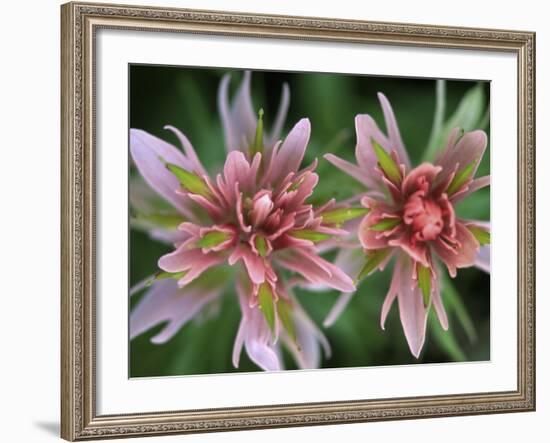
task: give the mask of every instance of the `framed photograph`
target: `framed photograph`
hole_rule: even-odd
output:
[[[62,5],[62,437],[69,440],[267,428],[535,410],[535,34],[526,32],[81,3]]]

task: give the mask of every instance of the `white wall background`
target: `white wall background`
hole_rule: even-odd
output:
[[[59,424],[59,159],[59,0],[28,0],[3,4],[0,31],[0,280],[0,404],[2,416],[2,441],[14,442],[56,441]],[[550,84],[544,80],[550,78],[550,32],[545,3],[533,0],[511,3],[464,0],[457,2],[395,0],[382,2],[361,2],[350,0],[322,3],[303,0],[264,0],[257,2],[242,0],[127,0],[132,3],[194,8],[333,17],[373,20],[530,30],[537,32],[537,100],[538,226],[550,224],[548,201],[545,190],[550,188],[550,175],[544,171],[550,162],[550,139],[545,122],[550,119]],[[550,357],[546,351],[550,344],[550,323],[544,321],[544,313],[550,311],[549,286],[544,277],[550,262],[550,252],[542,246],[550,244],[550,233],[539,227],[538,234],[538,266],[537,344],[538,400],[536,413],[500,415],[257,431],[178,437],[163,437],[139,441],[161,441],[216,442],[267,442],[284,440],[341,441],[394,441],[405,438],[411,443],[481,441],[521,441],[528,437],[533,441],[545,441],[550,415]]]

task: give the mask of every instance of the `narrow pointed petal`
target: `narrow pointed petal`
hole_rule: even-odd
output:
[[[189,170],[196,173],[200,175],[206,175],[207,173],[199,159],[191,143],[187,137],[177,128],[167,124],[164,128],[174,133],[180,142],[182,146],[188,161],[193,165]]]
[[[381,131],[370,115],[360,114],[355,117],[355,123],[357,143],[355,153],[358,165],[364,176],[364,180],[369,188],[376,190],[382,190],[385,186],[382,180],[383,175],[378,171],[378,160],[374,150],[373,141],[375,141],[387,154],[391,154],[395,148],[388,139]]]
[[[261,284],[265,281],[266,267],[262,258],[258,255],[254,253],[248,244],[239,244],[229,258],[229,264],[234,265],[237,261],[242,260],[246,268],[250,280],[255,284]]]
[[[459,192],[453,196],[451,200],[455,204],[463,200],[470,195],[478,190],[488,186],[490,186],[490,176],[489,175],[480,177],[471,181],[468,186],[466,190],[462,192]]]
[[[296,272],[300,274],[309,281],[314,284],[325,285],[344,292],[351,292],[355,291],[355,286],[351,278],[336,266],[309,251],[297,249],[289,253],[278,256],[277,259],[280,264],[291,271]]]
[[[450,250],[444,246],[441,240],[434,242],[434,250],[447,267],[452,278],[456,275],[457,268],[464,268],[474,265],[479,249],[479,243],[463,223],[456,221],[456,239],[460,245],[454,250]]]
[[[167,325],[155,336],[150,339],[154,344],[161,344],[166,342],[172,337],[207,304],[219,296],[222,290],[221,286],[205,289],[198,285],[182,289],[178,288],[175,280],[168,279],[155,282],[130,314],[130,339],[135,338],[160,323],[168,321]]]
[[[224,132],[226,149],[228,152],[233,150],[238,149],[237,137],[235,133],[236,128],[233,127],[233,124],[229,101],[229,84],[231,79],[230,74],[225,74],[220,83],[218,91],[218,107],[222,122]]]
[[[326,357],[330,359],[331,353],[330,344],[324,335],[294,298],[294,318],[296,330],[296,342],[287,338],[286,343],[292,354],[300,369],[314,369],[320,367],[321,361],[321,346],[323,349]]]
[[[245,138],[249,142],[253,140],[254,135],[257,123],[256,116],[252,103],[251,94],[251,71],[245,71],[239,88],[236,94],[232,107],[233,125],[238,128],[237,136],[241,139]]]
[[[240,351],[242,350],[243,344],[251,360],[262,369],[268,371],[276,371],[282,369],[282,364],[271,340],[271,332],[264,317],[261,312],[257,307],[250,307],[249,301],[250,295],[250,288],[246,289],[240,281],[237,288],[242,315],[241,323],[235,340],[232,359],[235,367],[238,367]]]
[[[256,117],[252,105],[250,93],[250,81],[251,75],[249,71],[245,71],[241,84],[236,94],[231,106],[229,102],[229,89],[230,77],[228,74],[223,77],[218,90],[218,106],[223,126],[227,151],[240,150],[244,152],[248,150],[250,144],[253,139],[256,126]]]
[[[431,299],[436,312],[438,318],[441,325],[444,330],[448,330],[449,326],[448,319],[441,297],[439,281],[439,277],[432,280],[433,290],[431,294]]]
[[[476,130],[464,134],[455,145],[449,144],[446,151],[437,165],[444,167],[440,176],[444,177],[451,173],[456,169],[459,171],[464,170],[468,165],[473,164],[470,175],[474,177],[487,145],[487,136],[484,131]]]
[[[225,257],[215,253],[204,254],[200,248],[194,249],[189,249],[189,244],[186,242],[174,251],[161,257],[158,262],[158,267],[167,272],[181,272],[186,271],[184,277],[177,281],[179,285],[183,286],[189,283],[202,274],[206,270],[223,262]]]
[[[289,87],[287,83],[283,84],[280,102],[276,117],[270,134],[267,141],[268,148],[272,148],[279,139],[286,118],[289,106],[290,100],[290,92]]]
[[[349,175],[360,183],[368,187],[372,187],[372,182],[369,178],[367,172],[362,170],[360,167],[338,157],[333,154],[325,154],[324,158],[338,168],[344,172]]]
[[[130,129],[130,151],[133,159],[140,173],[150,187],[187,217],[194,218],[194,217],[188,206],[191,202],[183,196],[177,194],[176,191],[180,188],[180,184],[176,176],[165,167],[164,161],[177,165],[183,168],[191,166],[190,163],[180,151],[168,143],[144,131],[136,129]]]
[[[247,321],[243,316],[241,319],[236,337],[234,343],[232,354],[232,363],[235,368],[239,367],[240,356],[245,341],[247,329]]]
[[[476,257],[475,262],[475,266],[484,271],[490,274],[490,258],[491,250],[490,245],[484,245],[486,246],[481,246]]]
[[[401,265],[398,263],[404,258],[398,257],[397,261],[392,274],[392,279],[390,284],[390,288],[384,300],[381,311],[380,323],[381,329],[385,330],[385,323],[387,316],[400,289],[401,285]]]
[[[404,163],[407,168],[410,168],[410,161],[402,140],[401,137],[393,110],[388,100],[384,94],[378,92],[378,98],[380,102],[383,112],[387,130],[388,132],[388,138],[392,149],[396,151],[399,157],[400,161]]]
[[[258,226],[262,224],[273,209],[273,202],[269,193],[264,193],[263,195],[255,197],[252,203],[252,209],[250,213],[250,218],[253,225]]]
[[[363,265],[364,259],[364,254],[360,249],[355,248],[351,249],[341,249],[335,259],[333,263],[350,277],[357,277]],[[329,327],[334,324],[350,302],[355,293],[342,293],[332,307],[323,323],[323,327]]]
[[[223,171],[225,183],[225,187],[228,189],[234,189],[237,184],[242,192],[251,192],[255,187],[258,162],[249,163],[244,154],[238,151],[228,153]]]
[[[402,184],[402,190],[404,195],[407,196],[417,190],[419,186],[418,184],[419,180],[427,180],[430,184],[436,179],[437,175],[441,172],[442,168],[441,166],[435,166],[429,163],[423,163],[418,166],[408,173]]]
[[[266,173],[265,182],[276,186],[291,172],[297,172],[303,159],[306,147],[309,141],[311,127],[309,119],[304,118],[297,123],[289,133],[279,149],[274,150],[268,169]]]
[[[400,318],[403,328],[411,353],[418,358],[424,344],[427,319],[427,311],[425,307],[422,294],[412,277],[412,266],[410,258],[405,258],[401,260],[401,271],[399,290],[397,296],[400,314]]]

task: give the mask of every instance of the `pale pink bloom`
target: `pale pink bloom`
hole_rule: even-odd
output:
[[[369,115],[358,115],[355,120],[357,137],[356,155],[357,166],[330,154],[325,156],[328,160],[375,192],[363,197],[361,202],[369,211],[358,228],[358,237],[368,259],[361,276],[382,268],[395,256],[395,263],[391,285],[381,312],[381,328],[393,302],[397,297],[402,325],[412,354],[418,358],[424,343],[427,315],[432,304],[443,328],[448,329],[448,321],[440,296],[439,272],[438,261],[445,265],[451,277],[455,277],[458,269],[476,265],[484,270],[489,271],[489,246],[479,247],[489,230],[488,224],[459,219],[455,211],[455,204],[480,188],[489,185],[490,177],[473,178],[487,144],[486,134],[479,130],[461,135],[458,129],[452,131],[446,148],[434,164],[424,163],[412,169],[392,109],[384,94],[379,94],[388,134],[384,134]],[[343,294],[325,322],[325,326],[333,323],[349,301],[351,294]],[[347,259],[342,253],[335,263]]]
[[[166,341],[207,303],[221,294],[224,286],[212,287],[202,293],[197,279],[214,266],[242,264],[237,283],[242,319],[235,342],[233,361],[236,367],[243,344],[251,359],[264,370],[281,370],[279,340],[288,346],[300,367],[317,367],[320,358],[319,343],[329,352],[328,343],[289,291],[291,286],[282,280],[279,270],[286,269],[314,284],[323,284],[345,292],[355,290],[353,282],[344,272],[318,255],[316,243],[345,232],[335,226],[323,223],[323,213],[335,208],[333,201],[317,209],[307,202],[318,181],[315,165],[299,170],[310,135],[310,121],[302,118],[281,143],[262,137],[259,150],[255,126],[259,124],[252,114],[249,93],[249,74],[246,74],[232,106],[227,103],[227,76],[222,80],[219,99],[229,153],[221,173],[212,178],[205,171],[188,139],[176,128],[168,127],[178,136],[184,152],[141,130],[132,129],[130,135],[130,150],[135,164],[148,185],[175,207],[183,218],[177,230],[174,251],[158,259],[159,268],[172,278],[158,281],[132,313],[130,327],[132,337],[167,319],[170,323],[153,339],[158,343]],[[272,135],[277,137],[288,105],[288,92],[285,86],[281,108]]]

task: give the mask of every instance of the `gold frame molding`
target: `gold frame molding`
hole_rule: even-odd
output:
[[[69,3],[61,6],[61,65],[62,87],[61,111],[62,169],[61,320],[61,436],[70,441],[103,438],[204,432],[451,416],[535,410],[535,34],[531,32],[497,30],[266,15],[84,3]],[[94,117],[95,113],[94,34],[100,28],[189,33],[400,45],[436,48],[455,48],[511,52],[518,56],[518,250],[518,382],[516,391],[486,393],[266,406],[97,416],[95,405],[95,212]]]

